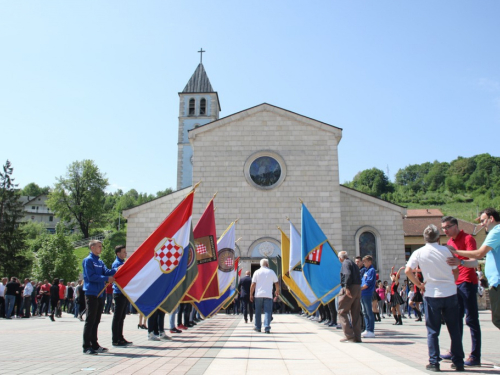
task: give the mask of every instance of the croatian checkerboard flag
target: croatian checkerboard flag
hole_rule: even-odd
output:
[[[187,268],[189,251],[194,191],[192,191],[171,213],[119,269],[115,275],[115,282],[123,293],[129,300],[144,316],[148,317],[166,300],[169,295],[179,287],[185,277]]]

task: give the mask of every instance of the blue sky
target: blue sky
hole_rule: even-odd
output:
[[[92,1],[0,1],[0,163],[9,158],[15,168],[14,175],[21,188],[30,182],[52,186],[74,160],[93,159],[109,180],[111,192],[118,188],[153,193],[176,185],[179,92],[183,89],[199,62],[198,49],[204,48],[203,63],[213,87],[219,94],[223,117],[265,102],[343,128],[343,138],[339,146],[340,182],[350,181],[358,171],[374,167],[384,170],[392,180],[397,170],[408,165],[430,161],[450,161],[459,156],[467,157],[486,152],[500,157],[500,0],[387,1],[383,0],[331,1],[155,1],[96,0]]]

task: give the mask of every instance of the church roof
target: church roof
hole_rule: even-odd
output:
[[[189,137],[193,139],[195,135],[214,128],[225,125],[237,119],[243,118],[261,111],[268,111],[275,112],[301,122],[307,123],[316,127],[335,133],[340,141],[342,134],[342,128],[337,127],[296,113],[267,103],[262,103],[262,104],[240,111],[222,118],[197,127],[188,131]]]
[[[211,85],[208,77],[202,63],[200,63],[193,74],[182,92],[183,93],[210,93],[215,92]]]
[[[408,209],[407,212],[407,218],[422,218],[437,217],[440,219],[444,216],[442,212],[438,209]]]

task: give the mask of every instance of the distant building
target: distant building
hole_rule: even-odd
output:
[[[425,242],[423,236],[424,229],[430,224],[434,224],[439,228],[441,228],[441,220],[444,215],[439,209],[407,209],[407,213],[403,220],[403,224],[406,260],[408,260],[412,252],[425,245]],[[465,232],[474,236],[479,247],[482,243],[487,235],[481,226],[458,219],[459,224],[459,228]],[[441,244],[446,244],[448,239],[443,232],[438,242]]]
[[[46,203],[48,196],[45,194],[37,196],[21,196],[20,200],[23,204],[24,212],[24,216],[23,221],[42,222],[46,227],[48,232],[54,233],[56,226],[60,219],[56,218],[54,213],[48,207]]]

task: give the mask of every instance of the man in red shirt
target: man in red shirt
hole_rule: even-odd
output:
[[[457,256],[453,261],[451,265],[457,265],[459,270],[459,276],[456,281],[459,306],[459,312],[462,322],[464,314],[466,315],[466,324],[470,327],[472,347],[471,353],[468,359],[464,362],[465,366],[481,366],[481,331],[479,321],[478,306],[477,302],[478,280],[475,270],[477,266],[477,260],[471,260],[462,256]],[[469,251],[477,249],[476,242],[472,235],[466,233],[458,228],[458,220],[450,216],[444,216],[441,224],[443,232],[449,237],[447,244],[455,249],[460,249]],[[451,359],[451,353],[440,355],[444,359]],[[461,335],[463,338],[463,321],[460,325]]]
[[[66,287],[64,284],[64,280],[62,279],[60,279],[59,286],[59,293],[58,312],[58,317],[61,317],[64,303],[66,296]]]
[[[47,279],[45,279],[43,284],[40,288],[41,299],[40,306],[40,317],[45,310],[45,316],[47,316],[50,302],[50,291],[51,283],[50,285]]]

